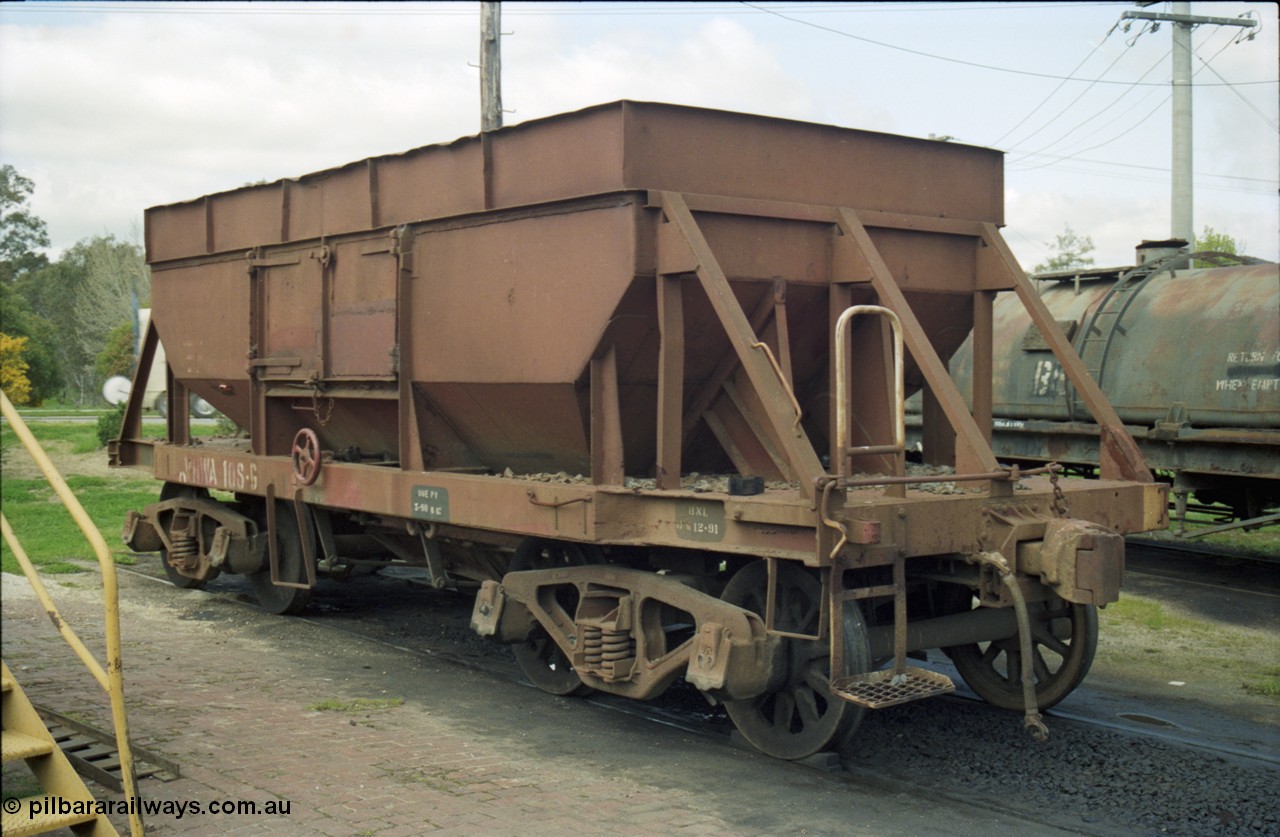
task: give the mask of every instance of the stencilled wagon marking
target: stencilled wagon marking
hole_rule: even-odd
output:
[[[448,522],[450,518],[448,489],[436,486],[417,485],[413,487],[411,501],[411,513],[414,518],[431,521]]]
[[[675,528],[677,536],[683,540],[710,542],[717,542],[723,540],[725,533],[725,514],[724,507],[717,503],[695,502],[677,502],[675,513]]]
[[[1227,377],[1214,380],[1214,392],[1237,392],[1241,391],[1268,392],[1280,391],[1280,350],[1271,350],[1232,351],[1227,354]]]
[[[257,491],[259,482],[257,463],[222,460],[212,456],[202,455],[183,455],[177,477],[178,482],[191,485],[199,485],[231,491]]]

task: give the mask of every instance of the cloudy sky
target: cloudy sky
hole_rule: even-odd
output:
[[[1006,151],[1007,240],[1027,268],[1049,255],[1045,245],[1068,225],[1093,239],[1098,264],[1130,264],[1134,243],[1169,235],[1171,27],[1113,29],[1130,3],[962,3],[504,3],[503,94],[507,125],[624,98],[728,109],[922,137],[942,136]],[[0,158],[36,182],[33,209],[48,223],[55,253],[88,235],[137,235],[143,208],[474,134],[479,129],[479,3],[312,4],[0,3]],[[1260,23],[1254,40],[1238,42],[1238,27],[1202,26],[1195,30],[1195,227],[1228,232],[1256,256],[1280,259],[1280,100],[1277,7],[1272,2],[1196,3],[1192,13],[1226,17],[1250,14]]]

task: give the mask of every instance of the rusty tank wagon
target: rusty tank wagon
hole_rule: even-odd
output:
[[[1062,271],[1035,276],[1042,299],[1141,449],[1148,465],[1171,482],[1177,519],[1184,520],[1190,498],[1227,507],[1240,524],[1276,522],[1280,508],[1280,264],[1226,253],[1187,253],[1184,241],[1146,241],[1135,250],[1135,265]],[[1003,459],[1025,463],[1055,462],[1088,468],[1099,464],[1093,439],[1098,433],[1075,388],[1066,383],[1061,367],[1014,295],[1004,293],[995,303],[994,449]],[[969,390],[972,343],[967,340],[951,359],[952,375],[963,393]],[[908,439],[917,440],[919,397],[908,401]]]
[[[1024,712],[1032,732],[1043,733],[1038,709],[1058,703],[1085,678],[1097,643],[1096,610],[1119,596],[1126,534],[1165,525],[1166,494],[1002,241],[1002,155],[987,149],[689,107],[621,101],[280,182],[242,188],[147,211],[146,246],[153,273],[153,313],[138,371],[144,380],[157,345],[167,351],[168,438],[142,439],[139,402],[130,402],[112,462],[147,469],[164,483],[159,502],[128,516],[123,539],[136,551],[159,551],[175,585],[195,588],[222,572],[246,573],[266,610],[287,614],[304,606],[317,579],[400,563],[422,568],[436,587],[474,591],[473,629],[511,648],[530,681],[556,695],[595,690],[645,700],[681,678],[726,708],[743,737],[768,754],[792,760],[841,746],[867,710],[952,691],[950,677],[913,663],[928,649],[945,648],[966,681],[990,703]],[[993,299],[1005,289],[1022,299],[1099,428],[1100,480],[1059,480],[1057,469],[1003,467],[991,450]],[[924,428],[941,469],[917,474],[905,464],[904,398],[925,391]],[[195,392],[240,426],[247,439],[194,439],[189,431],[188,394]],[[977,361],[971,394],[958,391],[945,365],[972,330]]]

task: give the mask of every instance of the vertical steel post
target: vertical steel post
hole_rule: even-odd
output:
[[[1172,25],[1172,127],[1171,236],[1192,243],[1195,238],[1193,219],[1193,111],[1191,77],[1192,23],[1188,21],[1175,21]],[[1172,8],[1173,15],[1190,16],[1190,2],[1174,2]]]
[[[685,336],[683,309],[682,281],[680,276],[659,275],[656,279],[660,338],[658,379],[657,456],[655,475],[657,489],[674,490],[681,488],[681,451],[682,445]]]

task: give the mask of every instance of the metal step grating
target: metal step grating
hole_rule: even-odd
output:
[[[837,678],[830,683],[832,693],[845,700],[873,709],[882,708],[955,691],[955,686],[948,676],[915,667],[906,667],[900,672],[891,669]]]
[[[75,720],[42,706],[34,705],[35,709],[42,719],[52,738],[79,774],[117,792],[123,792],[124,786],[116,743],[113,735]],[[171,781],[181,776],[181,770],[177,764],[131,742],[136,779],[152,777],[165,782]]]

